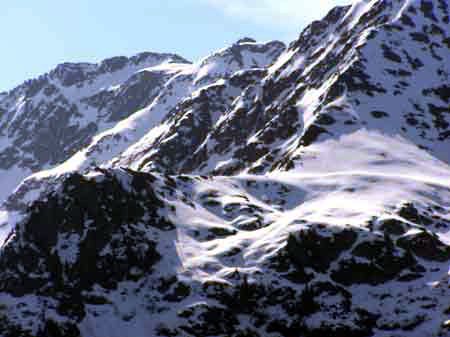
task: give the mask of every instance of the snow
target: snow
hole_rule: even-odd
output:
[[[30,169],[22,169],[15,166],[7,170],[0,170],[0,176],[2,187],[0,190],[0,204],[5,201],[6,198],[14,191],[17,186],[21,181],[32,173]]]
[[[327,140],[297,151],[302,155],[302,174],[311,173],[315,174],[322,173],[334,175],[338,175],[342,172],[349,172],[355,174],[372,174],[378,176],[402,178],[432,183],[437,185],[450,186],[450,177],[448,169],[448,164],[437,159],[425,151],[418,148],[415,144],[399,135],[392,136],[376,131],[362,129],[353,133],[341,136],[338,140]]]
[[[58,241],[55,247],[55,252],[57,252],[61,262],[65,264],[72,264],[76,262],[78,257],[79,251],[78,242],[80,242],[80,238],[79,234],[75,233],[67,233],[63,234],[59,233],[58,236]]]
[[[18,223],[23,219],[22,215],[16,212],[14,212],[8,211],[4,209],[0,209],[0,248],[2,248],[7,242],[11,237],[13,231],[17,223]]]
[[[247,68],[260,68],[268,64],[272,58],[266,56],[276,50],[270,43],[262,44],[252,43],[243,45],[243,65],[239,65],[230,51],[233,47],[225,48],[194,64],[180,64],[164,62],[155,66],[144,68],[138,71],[148,71],[163,72],[172,75],[159,94],[150,105],[132,114],[127,118],[110,127],[106,124],[100,125],[100,130],[88,146],[79,151],[59,166],[37,173],[36,177],[40,178],[52,176],[60,176],[66,172],[77,171],[82,171],[94,165],[103,165],[107,167],[118,165],[124,165],[121,158],[126,158],[127,165],[135,168],[139,166],[142,159],[133,163],[129,163],[129,158],[134,158],[138,154],[149,151],[149,146],[172,126],[164,121],[179,103],[188,98],[193,97],[212,86],[220,86],[226,83],[224,79],[229,77],[234,73]],[[101,77],[91,85],[98,90],[102,87],[103,83],[120,83],[123,79],[120,71],[114,79]],[[261,48],[253,52],[244,48]],[[67,96],[71,97],[76,94],[70,92]],[[130,70],[123,70],[123,73],[130,73]],[[76,90],[70,88],[64,90]],[[75,95],[85,95],[79,93]]]
[[[354,230],[360,240],[384,237],[378,226],[384,220],[393,219],[403,223],[407,229],[400,237],[405,238],[428,231],[450,246],[450,229],[434,222],[426,226],[402,218],[397,211],[408,202],[422,210],[427,210],[431,218],[450,221],[450,162],[448,141],[437,142],[437,128],[430,128],[426,138],[420,136],[420,130],[410,127],[402,133],[405,115],[418,99],[425,105],[436,101],[435,97],[422,95],[423,89],[446,83],[435,72],[445,66],[446,58],[440,61],[432,57],[416,43],[408,39],[409,29],[395,37],[384,25],[361,28],[358,21],[380,1],[369,0],[357,2],[337,24],[326,27],[321,40],[302,54],[297,50],[287,50],[270,66],[273,60],[266,55],[268,50],[252,52],[260,43],[240,43],[239,60],[234,58],[235,46],[223,49],[192,65],[166,62],[102,76],[81,91],[66,87],[65,94],[77,101],[90,90],[116,90],[132,72],[164,72],[169,78],[155,99],[146,107],[113,125],[103,124],[91,143],[58,166],[45,168],[24,180],[14,195],[25,189],[20,201],[28,205],[50,190],[59,188],[58,178],[62,180],[67,172],[88,172],[84,178],[100,183],[106,178],[100,171],[87,171],[93,166],[103,166],[121,185],[125,192],[145,202],[147,196],[134,194],[132,174],[120,167],[140,168],[160,146],[189,132],[189,128],[179,126],[197,111],[189,107],[175,119],[181,105],[217,88],[223,88],[230,101],[225,112],[210,112],[212,129],[198,148],[192,149],[195,155],[206,149],[207,157],[185,177],[154,173],[151,187],[164,204],[158,212],[176,226],[173,231],[160,231],[147,224],[152,219],[146,214],[136,223],[122,225],[142,229],[144,237],[157,243],[157,249],[162,257],[152,272],[135,282],[127,281],[119,282],[116,289],[107,290],[95,285],[89,292],[107,298],[107,303],[101,305],[87,304],[86,314],[79,325],[82,336],[147,336],[161,322],[179,323],[178,312],[182,309],[219,302],[203,296],[201,289],[211,281],[236,287],[238,283],[231,277],[236,271],[249,276],[250,282],[285,286],[298,291],[304,287],[281,278],[270,265],[270,261],[286,247],[288,237],[317,226],[323,235],[329,237],[345,228]],[[377,325],[413,324],[418,316],[427,312],[409,296],[431,297],[435,306],[429,319],[407,334],[416,337],[424,336],[439,325],[448,295],[448,262],[428,261],[418,257],[418,262],[427,267],[420,279],[405,284],[395,279],[378,286],[356,284],[346,287],[354,304],[383,315]],[[220,143],[221,130],[242,111],[250,114],[251,107],[263,97],[263,84],[282,82],[298,69],[300,75],[287,85],[261,114],[271,114],[275,108],[295,107],[300,122],[292,136],[264,143],[278,160],[290,159],[293,165],[287,170],[276,168],[259,175],[246,173],[250,167],[264,164],[264,158],[259,158],[235,176],[197,176],[242,164],[233,151],[247,145],[259,144],[270,122],[238,141],[233,139],[226,150],[215,152]],[[390,43],[420,58],[427,66],[417,70],[401,94],[394,94],[398,80],[395,76],[387,76],[385,70],[396,62],[385,59],[380,45]],[[351,309],[343,319],[340,315],[345,300],[342,294],[323,293],[317,298],[323,309],[308,316],[305,321],[312,328],[325,324],[337,326],[343,320],[355,328]],[[360,60],[368,60],[364,69],[372,84],[382,83],[384,91],[371,96],[362,90],[344,90],[341,95],[324,104],[324,98],[347,71],[352,72]],[[310,85],[308,77],[325,57],[343,50],[335,25],[346,22],[342,30],[355,33],[353,48],[332,69],[327,71],[318,85]],[[53,251],[66,266],[77,262],[83,233],[59,233]],[[189,284],[192,294],[177,302],[167,303],[156,290],[158,284],[168,274]],[[267,76],[262,83],[239,92],[229,84],[229,77],[238,72],[269,67]],[[327,128],[328,134],[302,147],[301,135],[325,113],[329,113],[337,120]],[[0,208],[0,246],[20,221],[24,214]],[[12,182],[0,197],[8,196],[15,183],[30,173],[13,168],[1,178]],[[412,1],[396,2],[389,23],[396,22]],[[314,272],[315,281],[329,282],[331,271],[338,269],[338,261],[333,261],[327,273]],[[389,112],[389,119],[373,119],[370,112],[379,110]],[[271,307],[267,311],[277,317],[286,318],[281,308]],[[240,327],[251,326],[251,317],[241,314]],[[16,301],[1,293],[0,299],[12,308]],[[375,336],[390,336],[392,332],[376,328]],[[349,118],[356,121],[351,128],[341,123]],[[26,299],[30,307],[39,308],[32,297]],[[135,276],[142,272],[134,266],[129,272]],[[426,114],[423,119],[432,126],[432,117]],[[112,253],[111,245],[107,245],[101,253]],[[95,222],[84,223],[85,228],[95,228]],[[376,229],[369,229],[369,223],[374,219]],[[352,255],[348,249],[342,256],[348,258]],[[407,306],[407,310],[399,312],[398,306]],[[365,258],[356,256],[356,261],[363,263]],[[93,117],[86,113],[86,123]],[[368,40],[374,30],[377,36]],[[309,60],[320,49],[319,56]],[[267,118],[272,122],[280,116]],[[428,144],[428,151],[420,147]],[[385,293],[390,295],[380,300]]]

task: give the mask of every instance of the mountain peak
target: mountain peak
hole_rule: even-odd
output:
[[[87,80],[99,75],[119,71],[127,67],[138,67],[142,68],[151,67],[163,63],[190,63],[189,61],[175,54],[160,53],[146,52],[142,52],[131,57],[119,56],[106,59],[98,63],[87,63],[83,62],[79,63],[62,63],[49,73],[49,77],[59,79],[64,86],[70,86]]]
[[[245,37],[240,39],[235,43],[237,44],[254,43],[258,42],[255,39],[247,37]]]
[[[231,76],[235,71],[256,68],[265,68],[275,60],[286,48],[285,44],[279,41],[272,41],[261,43],[245,38],[204,58],[197,63],[199,70],[195,82],[199,83],[209,78],[218,76],[225,77]]]

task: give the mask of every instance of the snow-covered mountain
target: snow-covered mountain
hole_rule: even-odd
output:
[[[311,23],[287,48],[280,42],[258,43],[248,37],[193,64],[176,55],[142,54],[132,58],[114,58],[98,64],[64,64],[40,78],[0,96],[0,178],[6,200],[0,211],[0,336],[80,336],[87,337],[136,336],[338,336],[450,336],[450,73],[450,12],[448,0],[361,0],[350,6],[333,8],[323,20]]]
[[[3,188],[0,196],[1,200],[24,178],[33,172],[59,164],[81,149],[88,145],[94,135],[112,126],[135,111],[150,104],[177,68],[190,63],[177,55],[165,54],[143,53],[130,58],[118,57],[105,60],[98,64],[80,63],[67,63],[59,65],[53,70],[37,79],[27,81],[18,87],[0,96],[0,178]]]
[[[286,47],[280,42],[259,44],[250,39],[242,39],[232,46],[216,53],[195,64],[190,63],[177,55],[165,54],[143,53],[131,58],[118,57],[105,60],[98,64],[63,64],[36,80],[28,81],[3,96],[0,102],[0,162],[1,182],[8,185],[0,195],[3,200],[21,180],[31,173],[52,167],[74,157],[70,162],[78,169],[111,159],[157,126],[177,105],[196,91],[207,87],[217,81],[226,80],[238,70],[259,69],[267,66],[275,60]]]

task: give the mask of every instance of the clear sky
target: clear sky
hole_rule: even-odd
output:
[[[194,61],[247,35],[261,41],[277,39],[286,42],[295,39],[303,27],[312,20],[320,18],[335,5],[348,4],[352,0],[175,0],[16,0],[0,2],[0,23],[1,39],[0,68],[0,92],[11,89],[25,80],[46,72],[59,63],[67,61],[76,62],[95,62],[108,57],[122,55],[129,56],[143,51],[172,52]]]

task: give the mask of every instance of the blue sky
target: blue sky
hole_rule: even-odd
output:
[[[0,25],[2,49],[0,56],[0,91],[8,90],[29,78],[35,77],[49,70],[59,63],[67,61],[77,62],[81,61],[94,62],[107,57],[122,55],[132,55],[141,51],[173,52],[191,60],[196,60],[245,36],[261,40],[279,39],[288,42],[296,37],[307,23],[324,15],[333,5],[348,4],[351,0],[154,0],[81,0],[71,1],[49,0],[17,0],[15,1],[2,1],[0,5]]]

